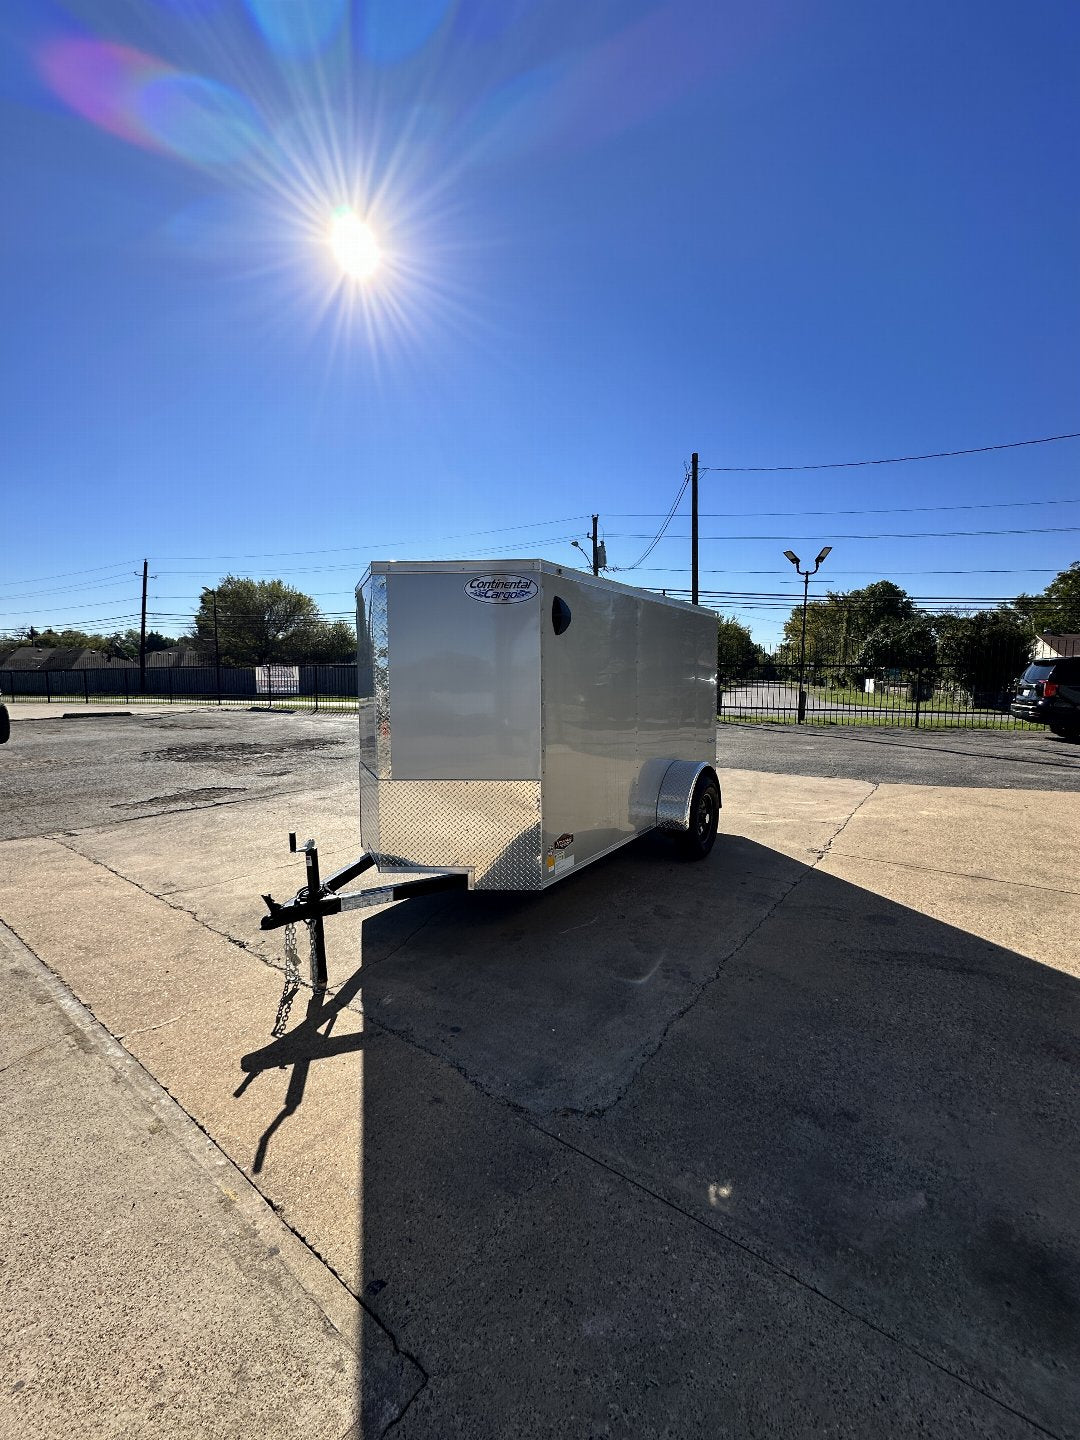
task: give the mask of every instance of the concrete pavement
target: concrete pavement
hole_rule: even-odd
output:
[[[0,1130],[0,1200],[5,1248],[0,1273],[0,1328],[7,1352],[4,1433],[25,1440],[46,1437],[232,1436],[339,1437],[365,1423],[381,1430],[401,1413],[423,1383],[422,1373],[383,1336],[368,1336],[366,1379],[359,1383],[363,1315],[352,1294],[289,1228],[225,1156],[51,973],[4,927],[0,929],[0,1072],[3,1076],[5,1124]]]
[[[1080,1411],[1076,1089],[1080,821],[1072,794],[791,776],[726,767],[724,834],[704,865],[679,865],[659,840],[646,840],[540,896],[425,901],[330,922],[332,995],[283,994],[279,937],[257,931],[259,891],[291,892],[302,878],[282,845],[288,828],[318,834],[331,861],[349,855],[355,798],[348,785],[306,788],[301,748],[295,753],[295,792],[15,838],[0,846],[0,914],[179,1102],[361,1303],[359,1395],[389,1393],[404,1435],[1075,1435]],[[229,736],[231,784],[247,783],[236,751],[247,731]],[[378,1436],[388,1422],[376,1403],[359,1433]]]

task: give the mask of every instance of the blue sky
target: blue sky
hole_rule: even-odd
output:
[[[227,572],[282,576],[341,613],[368,559],[537,553],[570,564],[596,510],[612,565],[633,566],[657,529],[696,449],[704,467],[803,464],[954,449],[1078,431],[1080,12],[1072,0],[1036,4],[750,0],[305,0],[5,0],[0,25],[0,171],[4,283],[0,630],[31,622],[124,629],[138,609],[137,568],[150,557],[152,625],[181,631],[201,588]],[[1080,440],[965,458],[869,469],[701,476],[703,589],[797,594],[783,551],[835,546],[814,588],[893,578],[916,596],[1006,596],[1038,588],[1080,554]],[[341,276],[326,241],[332,212],[343,204],[369,219],[385,260],[367,283]],[[627,581],[688,587],[688,496],[667,536]],[[779,632],[783,610],[724,598],[767,641]],[[907,532],[1040,530],[1046,533],[889,538]]]

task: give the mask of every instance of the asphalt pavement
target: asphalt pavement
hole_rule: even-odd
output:
[[[1080,790],[1080,744],[1060,739],[1045,731],[951,728],[917,730],[911,727],[819,726],[728,722],[718,726],[718,764],[780,774],[937,786],[1064,791]]]
[[[142,817],[228,804],[263,797],[356,784],[356,715],[156,707],[117,715],[92,706],[65,720],[59,710],[13,703],[12,739],[0,751],[3,803],[0,807],[0,837],[40,834],[55,830],[108,825]]]

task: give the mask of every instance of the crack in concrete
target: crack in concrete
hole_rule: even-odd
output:
[[[815,852],[816,859],[800,873],[763,913],[752,927],[721,958],[713,973],[705,978],[684,1004],[669,1017],[654,1045],[645,1053],[617,1095],[605,1105],[585,1110],[566,1109],[556,1113],[580,1115],[590,1119],[603,1118],[623,1102],[647,1066],[659,1054],[674,1026],[694,1009],[705,995],[722,977],[729,965],[773,917],[830,852],[832,845],[858,811],[877,791],[879,785],[875,782],[834,831],[823,847]]]
[[[752,1245],[729,1234],[706,1218],[684,1208],[673,1200],[556,1133],[544,1129],[525,1116],[527,1123],[568,1150],[600,1168],[729,1245],[739,1250],[776,1274],[816,1297],[851,1320],[918,1358],[936,1370],[1027,1424],[1050,1440],[1068,1440],[1065,1436],[1052,1431],[990,1391],[932,1356],[901,1335],[890,1330],[870,1317],[850,1308],[821,1288],[778,1262]]]
[[[421,1382],[414,1393],[405,1404],[398,1415],[394,1417],[381,1432],[383,1437],[387,1436],[401,1424],[410,1408],[427,1387],[430,1380],[430,1375],[419,1363],[415,1358],[410,1356],[411,1361],[421,1370]],[[362,1436],[358,1435],[356,1440],[363,1440]]]
[[[1046,885],[977,872],[957,871],[933,866],[921,865],[914,862],[895,860],[883,857],[863,855],[842,850],[830,851],[840,858],[876,865],[891,866],[946,877],[963,879],[1070,896],[1075,896],[1080,892],[1057,886]]]
[[[153,1025],[142,1027],[122,1033],[113,1032],[116,1039],[122,1043],[130,1038],[152,1032],[176,1023],[180,1020],[194,1014],[199,1014],[199,1010],[185,1012]],[[201,1009],[210,1008],[209,1004]]]
[[[20,1065],[67,1041],[69,1037],[64,1035],[42,1044],[18,1056],[0,1067],[0,1075],[15,1066]]]
[[[284,962],[279,966],[243,940],[215,927],[187,907],[176,903],[167,896],[161,895],[97,857],[87,855],[58,834],[54,833],[46,837],[91,865],[98,866],[114,877],[131,886],[149,898],[165,905],[172,910],[189,918],[213,935],[224,940],[273,968],[285,972]]]

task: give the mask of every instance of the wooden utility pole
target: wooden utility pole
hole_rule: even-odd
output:
[[[146,683],[146,622],[148,575],[148,561],[144,559],[142,575],[141,615],[139,657],[140,675],[140,694],[145,693]]]
[[[699,541],[698,518],[698,491],[699,459],[698,452],[693,452],[691,464],[691,490],[692,494],[691,507],[691,536],[692,604],[699,604]]]
[[[592,518],[591,540],[592,544],[592,573],[597,577],[599,573],[598,525],[598,515],[593,513]]]

